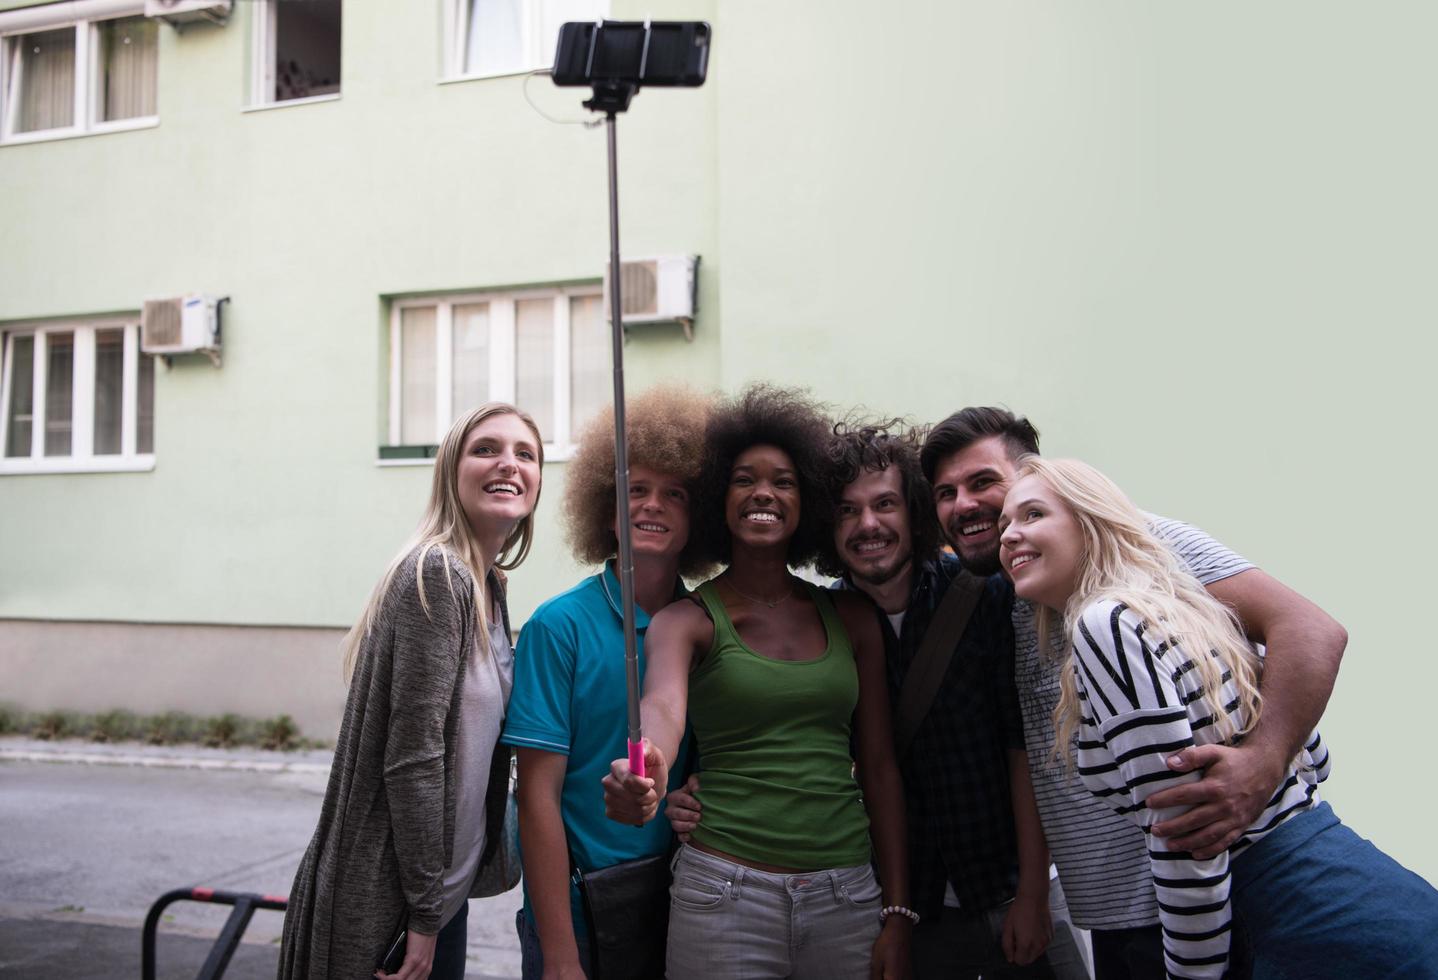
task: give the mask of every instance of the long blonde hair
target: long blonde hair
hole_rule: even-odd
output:
[[[488,603],[486,599],[486,574],[477,537],[465,515],[458,495],[458,468],[467,437],[476,426],[494,416],[509,414],[517,416],[533,434],[542,474],[543,441],[533,417],[508,403],[489,402],[467,413],[454,423],[439,445],[434,465],[430,496],[419,525],[392,560],[368,600],[358,620],[342,641],[344,675],[347,680],[352,676],[360,646],[375,625],[386,593],[413,552],[417,591],[421,606],[428,615],[429,605],[425,595],[423,569],[427,554],[436,547],[446,548],[462,561],[472,574],[479,640],[483,652],[488,653]],[[534,510],[519,522],[504,542],[493,567],[507,571],[519,566],[530,552],[534,531]],[[448,562],[445,566],[446,581],[453,595]],[[542,483],[535,496],[536,508]]]
[[[1262,710],[1258,687],[1260,661],[1231,609],[1214,598],[1150,530],[1149,520],[1109,478],[1088,464],[1075,460],[1047,460],[1031,454],[1020,459],[1015,480],[1030,475],[1040,478],[1069,507],[1081,531],[1083,545],[1077,584],[1064,609],[1064,636],[1072,637],[1084,610],[1095,601],[1112,600],[1126,604],[1149,627],[1146,635],[1181,648],[1191,660],[1206,704],[1225,743],[1254,727]],[[1060,701],[1053,715],[1057,733],[1054,756],[1068,756],[1079,715],[1075,665],[1070,642],[1060,651],[1047,651],[1062,663]],[[1231,673],[1242,713],[1243,728],[1236,729],[1224,705],[1224,671]],[[1047,644],[1053,612],[1040,606],[1036,618],[1039,638]]]

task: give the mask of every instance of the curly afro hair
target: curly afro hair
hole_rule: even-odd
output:
[[[899,471],[903,497],[908,512],[913,563],[918,565],[937,557],[941,544],[941,532],[933,502],[931,485],[925,477],[920,460],[921,432],[900,418],[884,421],[846,420],[835,425],[828,446],[831,483],[829,493],[837,509],[844,488],[867,471],[882,471],[893,465]],[[831,533],[823,542],[816,565],[821,573],[841,577],[846,571]]]
[[[706,437],[706,457],[700,479],[700,497],[694,510],[694,531],[709,561],[726,564],[730,561],[732,541],[725,515],[725,500],[736,458],[748,448],[758,445],[776,446],[790,456],[797,471],[801,503],[799,526],[790,542],[787,562],[798,568],[813,561],[826,538],[832,536],[833,510],[828,491],[830,465],[826,449],[831,426],[822,406],[802,390],[757,383],[713,409]]]
[[[685,386],[659,384],[626,402],[629,462],[682,478],[689,490],[691,515],[697,515],[698,479],[701,469],[704,440],[712,399]],[[613,407],[605,407],[585,424],[576,452],[567,466],[563,505],[566,534],[576,560],[588,564],[599,564],[616,555],[618,544],[613,527],[616,510]],[[706,576],[712,569],[712,563],[704,557],[693,530],[680,558],[680,575],[692,579]]]

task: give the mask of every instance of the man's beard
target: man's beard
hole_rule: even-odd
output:
[[[972,574],[983,577],[988,577],[1002,570],[998,549],[994,548],[985,553],[971,557],[964,554],[956,548],[964,569]]]
[[[861,582],[876,587],[885,585],[906,571],[912,565],[912,557],[911,552],[905,552],[886,568],[876,570],[871,573],[859,570],[851,566],[848,569],[851,579],[857,583]]]
[[[992,515],[986,514],[968,517],[961,520],[953,520],[944,528],[946,537],[966,570],[975,575],[986,577],[1001,571],[1001,564],[999,558],[999,539],[995,536],[991,546],[980,552],[970,552],[965,549],[960,529],[963,525],[983,521],[997,522],[1000,515],[995,511]]]

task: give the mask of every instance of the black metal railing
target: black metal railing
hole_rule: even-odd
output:
[[[230,905],[233,909],[198,975],[196,980],[216,980],[223,975],[255,910],[262,909],[284,911],[289,903],[287,897],[228,891],[199,887],[168,891],[152,904],[145,921],[142,936],[142,980],[156,980],[156,935],[158,923],[165,909],[177,900]]]

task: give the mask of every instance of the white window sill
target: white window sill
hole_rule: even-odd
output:
[[[155,468],[155,456],[150,454],[130,457],[110,456],[98,456],[86,458],[60,457],[17,457],[0,459],[0,475],[148,472]]]
[[[407,468],[432,466],[434,458],[402,459],[376,459],[375,464],[378,468]],[[556,447],[547,445],[544,448],[544,463],[568,462],[574,456],[577,446]]]
[[[55,129],[6,135],[0,145],[16,145],[87,137],[119,132],[125,132],[158,127],[160,121],[158,116],[152,116],[93,124],[90,128],[71,127],[63,129]]]
[[[342,98],[342,92],[322,95],[244,106],[241,112],[250,113],[285,108],[295,106],[329,102],[337,102]]]
[[[531,68],[489,73],[474,73],[441,77],[437,82],[442,85],[490,79],[511,78],[523,77],[537,72],[546,72],[551,70],[551,66],[545,65]]]

